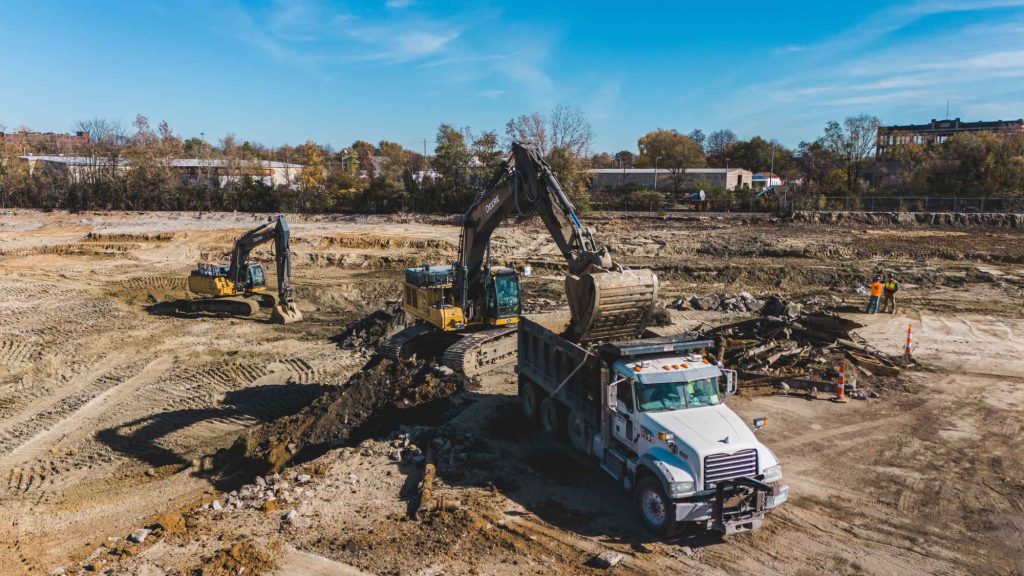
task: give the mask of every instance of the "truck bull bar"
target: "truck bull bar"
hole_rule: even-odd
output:
[[[709,528],[726,535],[759,529],[762,525],[767,497],[776,495],[778,487],[750,478],[741,477],[717,482],[715,486],[715,496],[712,505],[711,517],[708,521]]]

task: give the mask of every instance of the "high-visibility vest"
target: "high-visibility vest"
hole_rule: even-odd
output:
[[[897,282],[893,280],[894,281],[890,281],[885,284],[885,290],[889,292],[896,292],[898,289],[898,284]]]

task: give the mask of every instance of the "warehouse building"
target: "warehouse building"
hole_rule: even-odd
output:
[[[673,189],[673,171],[665,168],[628,168],[626,169],[588,169],[592,189],[645,188],[657,188],[668,191]],[[680,189],[695,189],[704,186],[713,186],[733,190],[751,188],[753,175],[751,171],[739,168],[690,168],[685,170],[679,186]]]
[[[222,186],[241,179],[247,176],[273,186],[295,186],[303,168],[302,164],[262,160],[248,160],[200,159],[171,159],[166,166],[178,173],[184,182],[195,184],[203,182],[214,182]],[[40,171],[47,173],[66,177],[72,182],[81,182],[89,176],[90,171],[109,170],[114,166],[115,160],[105,157],[89,156],[37,155],[25,155],[20,157],[28,163],[30,174]],[[119,172],[127,171],[132,166],[126,158],[117,158],[115,169]]]

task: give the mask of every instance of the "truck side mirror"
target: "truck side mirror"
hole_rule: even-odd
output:
[[[725,396],[731,396],[737,392],[738,385],[737,380],[737,374],[735,370],[725,369],[721,369],[726,378],[726,385]]]

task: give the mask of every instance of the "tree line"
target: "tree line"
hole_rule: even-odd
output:
[[[559,105],[547,114],[535,113],[511,118],[501,132],[442,124],[435,133],[433,155],[427,156],[391,141],[370,142],[359,140],[340,150],[310,141],[297,146],[268,147],[227,135],[212,144],[202,137],[181,138],[165,121],[154,126],[140,114],[129,127],[102,118],[79,122],[73,129],[90,133],[89,142],[61,152],[82,157],[92,164],[78,170],[76,176],[57,170],[32,170],[19,158],[26,153],[48,153],[47,144],[3,144],[0,150],[0,206],[79,210],[174,210],[282,212],[462,212],[492,177],[513,140],[536,144],[555,172],[560,182],[579,209],[619,205],[624,194],[645,205],[660,206],[665,196],[689,192],[685,169],[738,167],[757,172],[773,171],[787,181],[787,194],[856,197],[874,195],[1021,197],[1024,193],[1024,134],[962,133],[935,144],[904,143],[890,146],[884,161],[874,160],[877,117],[861,115],[826,123],[820,137],[791,149],[772,139],[757,136],[741,141],[733,131],[655,129],[638,138],[636,150],[594,153],[594,129],[579,109]],[[661,195],[642,189],[606,191],[590,191],[587,168],[640,168],[657,166],[670,172]],[[267,160],[304,165],[292,184],[275,186],[246,167]],[[181,157],[219,162],[219,174],[235,174],[231,178],[209,177],[183,179],[171,162]],[[701,185],[711,199],[741,200],[751,193]]]

